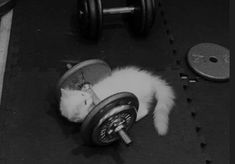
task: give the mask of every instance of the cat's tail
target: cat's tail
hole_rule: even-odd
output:
[[[154,86],[155,88],[155,97],[157,100],[157,105],[156,105],[153,113],[154,121],[154,125],[156,129],[160,135],[164,135],[166,134],[168,130],[169,114],[174,104],[175,95],[173,89],[163,80],[158,78],[158,79],[155,80],[156,82]]]

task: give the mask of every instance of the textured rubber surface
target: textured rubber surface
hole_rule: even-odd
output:
[[[228,47],[227,20],[227,1],[213,1],[180,0],[176,2],[166,0],[158,6],[161,10],[157,14],[155,25],[150,36],[144,39],[135,38],[124,28],[109,28],[104,31],[100,42],[92,43],[81,39],[76,30],[76,24],[69,24],[74,21],[73,13],[75,9],[75,0],[68,3],[53,0],[49,1],[42,1],[32,0],[30,1],[20,1],[15,7],[9,51],[3,91],[2,102],[0,109],[0,163],[7,164],[17,163],[21,164],[42,163],[92,163],[113,164],[135,163],[140,164],[148,162],[150,164],[189,164],[228,163],[229,150],[228,133],[228,106],[229,102],[228,83],[211,83],[199,78],[192,73],[185,64],[184,60],[186,49],[201,41],[215,42]],[[151,114],[133,126],[130,133],[135,143],[128,148],[122,144],[115,144],[111,147],[103,148],[97,147],[93,148],[84,146],[79,132],[80,126],[69,122],[60,116],[54,93],[57,82],[64,70],[64,64],[59,60],[74,60],[81,61],[93,58],[99,58],[109,63],[111,67],[129,64],[138,65],[154,71],[166,79],[176,91],[178,99],[170,117],[170,124],[168,136],[162,137],[158,136],[154,129]],[[187,80],[179,79],[185,76]],[[198,82],[191,84],[193,80]]]
[[[200,43],[207,42],[218,44],[230,49],[229,38],[229,1],[217,0],[205,0],[207,1],[199,0],[181,0],[177,1],[165,0],[160,11],[164,18],[164,22],[170,43],[174,40],[172,47],[176,55],[178,53],[178,60],[176,60],[176,64],[180,64],[183,69],[179,75],[189,77],[185,80],[183,80],[183,86],[187,94],[187,100],[191,102],[191,113],[192,117],[195,121],[195,127],[199,134],[200,146],[205,156],[205,163],[228,164],[229,162],[230,145],[229,140],[229,124],[230,120],[229,113],[231,100],[229,91],[230,81],[224,83],[216,82],[210,82],[199,77],[189,69],[185,61],[188,50],[193,46]],[[191,83],[188,81],[196,81],[199,83]]]

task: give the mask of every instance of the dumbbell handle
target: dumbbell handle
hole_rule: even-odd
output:
[[[108,15],[112,14],[113,15],[118,14],[133,13],[134,13],[134,12],[136,9],[136,7],[117,7],[119,8],[115,8],[103,9],[103,13],[104,15]]]
[[[93,101],[95,106],[96,105],[100,102],[100,100],[96,94],[93,90],[90,84],[84,84],[82,88],[82,90],[86,91],[87,92],[91,95],[92,95]]]
[[[128,144],[132,143],[132,141],[125,131],[122,129],[118,131],[118,133],[121,138],[125,143],[126,145],[130,145]]]

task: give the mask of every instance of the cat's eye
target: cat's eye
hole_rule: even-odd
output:
[[[85,100],[84,104],[85,102],[85,105],[87,105],[87,101]]]

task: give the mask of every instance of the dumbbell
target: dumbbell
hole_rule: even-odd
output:
[[[66,88],[84,91],[92,95],[93,101],[94,103],[90,111],[82,123],[81,130],[81,134],[84,141],[87,145],[98,145],[102,146],[107,145],[119,139],[123,140],[125,144],[129,145],[132,141],[127,133],[128,131],[133,125],[136,119],[139,103],[137,97],[133,94],[129,92],[121,92],[110,96],[103,100],[100,100],[92,88],[92,84],[93,85],[102,79],[110,75],[111,71],[110,67],[104,61],[96,59],[92,59],[79,63],[74,66],[68,65],[69,69],[60,79],[57,86],[59,92],[61,88]]]
[[[149,32],[154,23],[155,19],[155,0],[127,0],[127,7],[123,7],[111,8],[103,9],[101,0],[78,0],[78,18],[80,30],[83,35],[87,37],[92,39],[96,39],[99,37],[102,30],[103,22],[103,17],[104,15],[108,15],[127,14],[127,21],[131,30],[136,34],[141,35],[147,35]]]

